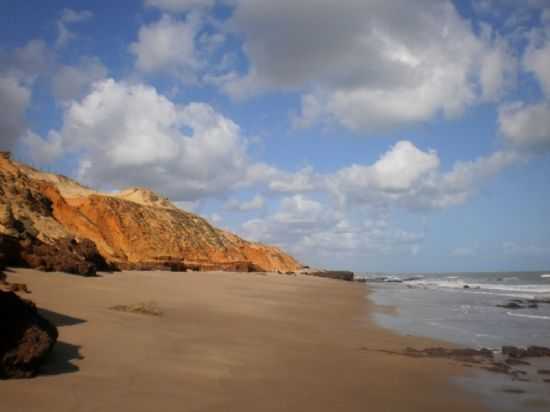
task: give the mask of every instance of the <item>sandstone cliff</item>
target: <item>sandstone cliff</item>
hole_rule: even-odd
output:
[[[92,241],[102,257],[112,267],[126,269],[153,269],[157,268],[177,270],[188,268],[199,270],[219,269],[224,270],[297,271],[301,266],[299,262],[276,247],[246,241],[231,233],[215,228],[200,216],[181,210],[165,199],[146,189],[132,188],[116,194],[101,193],[85,187],[66,177],[42,172],[11,160],[8,154],[1,154],[0,159],[0,235],[9,238],[2,243],[12,245],[15,239],[23,245],[20,260],[29,265],[57,271],[58,266],[48,267],[48,261],[42,255],[60,255],[68,247],[73,253],[70,258],[75,264],[92,256],[99,261],[87,240]]]

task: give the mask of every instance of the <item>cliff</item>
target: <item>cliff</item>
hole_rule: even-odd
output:
[[[167,200],[146,189],[132,188],[114,194],[97,192],[63,176],[42,172],[12,160],[6,153],[0,156],[0,236],[5,237],[0,246],[19,244],[18,260],[29,266],[56,270],[60,266],[51,265],[44,255],[61,257],[69,247],[71,254],[67,257],[74,265],[93,256],[95,261],[100,261],[90,246],[92,241],[107,265],[114,268],[129,269],[215,270],[264,271],[296,271],[301,267],[300,263],[276,247],[246,241],[233,234],[214,227],[200,216],[181,210]]]

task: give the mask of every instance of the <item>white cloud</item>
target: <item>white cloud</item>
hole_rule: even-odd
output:
[[[480,70],[480,74],[481,98],[486,101],[497,101],[501,99],[505,92],[511,89],[515,84],[517,73],[517,59],[510,47],[503,38],[497,34],[487,25],[483,25],[483,36],[486,44],[491,45],[481,57]]]
[[[528,48],[524,57],[523,63],[526,70],[533,73],[539,82],[547,98],[550,98],[550,37],[537,46],[532,44]]]
[[[153,7],[169,12],[178,13],[186,12],[193,9],[198,8],[208,8],[213,6],[216,0],[145,0],[146,6]]]
[[[3,107],[0,111],[0,150],[11,150],[19,137],[23,134],[26,129],[25,112],[28,107],[30,101],[31,93],[30,89],[22,85],[16,78],[8,76],[2,76],[0,73],[0,107]]]
[[[291,0],[270,1],[266,0],[239,0],[230,25],[244,37],[244,50],[250,61],[249,71],[238,79],[230,79],[223,88],[234,97],[242,97],[268,90],[296,90],[304,93],[302,115],[295,123],[302,126],[313,124],[317,117],[324,116],[335,119],[347,127],[360,130],[376,130],[427,120],[440,114],[450,117],[458,115],[479,98],[479,82],[483,83],[483,93],[486,98],[497,96],[505,83],[508,57],[503,48],[486,39],[476,37],[469,24],[457,12],[449,1],[422,0],[412,8],[408,0],[389,2],[348,0],[336,2],[325,0],[298,2]],[[480,63],[484,57],[488,66],[481,80]]]
[[[443,208],[464,203],[479,186],[484,181],[519,159],[511,152],[496,152],[487,157],[481,157],[475,161],[457,162],[449,172],[441,172],[439,158],[434,151],[423,152],[406,140],[398,143],[372,165],[351,165],[326,178],[328,190],[338,201],[340,205],[347,206],[355,205],[366,206],[398,207],[408,209],[424,209]]]
[[[500,131],[507,141],[519,148],[530,150],[537,150],[542,149],[546,150],[550,149],[550,102],[542,102],[542,103],[527,105],[522,103],[518,103],[502,106],[499,110],[499,125]]]
[[[252,219],[244,223],[241,230],[242,234],[248,238],[279,245],[300,257],[306,257],[310,260],[321,260],[331,257],[355,255],[360,254],[365,255],[396,252],[400,250],[412,253],[417,250],[423,239],[423,234],[410,232],[395,228],[384,218],[372,219],[353,219],[329,205],[302,195],[295,195],[290,197],[283,198],[276,212],[262,219]]]
[[[266,202],[264,197],[260,195],[255,195],[253,198],[247,201],[241,201],[237,199],[231,199],[225,203],[225,209],[237,211],[246,212],[263,208]]]
[[[103,79],[107,76],[107,70],[97,57],[83,57],[77,66],[71,66],[63,65],[57,70],[52,79],[53,92],[56,98],[61,101],[66,102],[82,97],[89,89],[93,82]]]
[[[40,74],[48,70],[52,59],[51,54],[44,42],[39,40],[31,40],[24,46],[10,51],[0,50],[0,105],[2,109],[0,113],[0,148],[4,150],[12,150],[18,140],[25,132],[27,128],[25,114],[31,102],[32,86]]]
[[[68,25],[79,23],[91,19],[93,16],[93,12],[86,10],[79,11],[66,8],[63,10],[61,15],[57,22],[58,34],[55,46],[59,48],[65,46],[68,42],[76,37],[74,33],[69,30]]]
[[[34,39],[25,44],[23,47],[17,48],[11,51],[5,51],[0,49],[0,73],[16,78],[20,83],[30,84],[41,74],[47,71],[53,60],[52,54],[45,43],[41,40]]]
[[[74,101],[65,106],[62,129],[51,131],[46,138],[29,139],[31,150],[35,155],[46,154],[50,156],[57,151],[59,155],[75,152],[80,154],[79,177],[90,184],[104,187],[107,182],[118,188],[129,186],[144,186],[153,188],[173,200],[195,200],[201,197],[228,191],[245,177],[248,164],[246,153],[246,143],[237,125],[217,112],[207,104],[193,103],[184,106],[175,104],[152,87],[141,84],[129,84],[110,79],[94,83],[91,93],[79,101]]]
[[[137,68],[146,73],[161,71],[177,75],[183,82],[191,82],[195,81],[197,71],[201,65],[200,58],[195,46],[195,42],[201,22],[201,17],[197,14],[189,14],[185,20],[179,20],[165,14],[158,21],[142,26],[139,30],[137,42],[130,44],[130,51],[135,55]]]

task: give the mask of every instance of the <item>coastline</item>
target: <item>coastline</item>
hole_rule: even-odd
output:
[[[88,278],[16,268],[8,273],[8,280],[27,284],[33,293],[29,296],[59,328],[59,341],[40,375],[32,380],[0,382],[1,403],[11,411],[71,410],[76,411],[99,410],[209,410],[362,411],[366,409],[377,411],[485,411],[480,399],[450,381],[471,372],[458,364],[439,359],[415,359],[383,353],[378,350],[399,351],[407,347],[427,347],[440,344],[430,339],[399,335],[377,325],[370,315],[378,308],[366,298],[366,285],[313,277],[219,272],[185,273],[161,272],[125,272]],[[113,311],[112,306],[137,304],[141,302],[155,302],[164,315],[157,317]]]

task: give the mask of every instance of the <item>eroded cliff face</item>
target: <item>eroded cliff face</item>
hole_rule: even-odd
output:
[[[80,241],[87,239],[94,242],[100,254],[110,263],[122,269],[166,269],[181,270],[188,268],[199,270],[225,270],[296,271],[301,267],[300,263],[276,247],[249,242],[231,233],[215,228],[201,217],[177,208],[167,200],[146,189],[132,188],[116,194],[99,193],[65,177],[41,172],[13,161],[5,154],[0,157],[0,235],[47,245],[64,245],[68,238]]]

